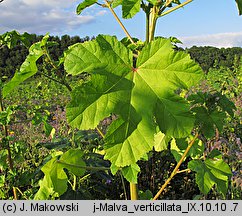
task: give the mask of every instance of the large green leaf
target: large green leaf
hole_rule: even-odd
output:
[[[237,6],[239,11],[239,15],[241,15],[242,13],[242,0],[236,0]]]
[[[111,6],[114,8],[120,5],[121,5],[123,0],[113,0]]]
[[[76,13],[79,14],[86,8],[96,3],[98,1],[96,0],[83,0],[85,1],[81,1],[83,2],[79,4],[76,9]]]
[[[196,181],[199,187],[200,191],[201,191],[205,194],[206,194],[211,190],[214,185],[217,185],[217,189],[225,196],[227,191],[229,177],[232,175],[231,171],[228,165],[223,161],[221,157],[216,157],[218,158],[208,158],[204,161],[198,160],[193,160],[189,162],[188,167],[192,170],[196,172]]]
[[[19,70],[20,71],[16,71],[14,77],[5,85],[4,86],[3,91],[3,95],[4,97],[11,92],[14,88],[27,79],[37,73],[38,69],[36,63],[39,58],[44,54],[42,47],[45,46],[49,37],[49,35],[45,35],[41,41],[34,44],[30,47],[28,56],[26,58],[24,62],[21,66]]]
[[[177,52],[173,50],[173,46],[168,39],[159,38],[150,44],[145,46],[139,55],[135,66],[133,60],[132,52],[114,37],[100,35],[93,41],[88,42],[71,47],[66,57],[64,65],[67,73],[77,75],[85,71],[91,74],[90,81],[76,88],[72,94],[72,100],[67,107],[67,119],[71,125],[80,129],[87,129],[96,127],[101,120],[112,113],[115,113],[119,118],[111,124],[105,138],[105,158],[108,159],[118,167],[124,167],[133,164],[151,150],[154,144],[154,136],[157,123],[162,132],[171,137],[183,137],[190,133],[194,122],[193,118],[189,111],[189,106],[186,101],[174,93],[176,89],[181,88],[186,89],[198,82],[202,76],[202,71],[188,55],[182,52]]]

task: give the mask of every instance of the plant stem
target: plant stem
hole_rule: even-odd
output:
[[[171,9],[166,11],[159,15],[159,17],[164,16],[182,7],[192,2],[194,0],[187,0],[187,1],[180,4],[172,8]]]
[[[4,125],[2,126],[3,128],[5,138],[5,142],[8,153],[8,157],[9,167],[12,172],[13,170],[13,162],[11,154],[11,150],[9,145],[9,141],[7,139],[8,135],[9,137],[8,129],[7,125]],[[1,86],[0,89],[0,112],[3,112],[4,110],[3,102],[2,91]]]
[[[60,81],[56,79],[51,77],[44,73],[42,73],[44,76],[53,81],[65,86],[71,93],[72,89],[71,86],[67,83],[65,79],[63,79]],[[56,66],[50,56],[48,51],[46,47],[45,46],[44,52],[46,56],[48,61],[55,71],[59,71],[58,67]]]
[[[194,143],[198,136],[198,133],[196,133],[195,137],[193,139],[189,144],[181,158],[177,164],[175,168],[168,179],[166,181],[158,192],[153,199],[153,200],[157,200],[160,195],[169,183],[174,176],[176,175],[179,168],[189,151]]]
[[[25,200],[29,200],[27,198],[23,193],[18,187],[13,187],[13,189],[16,189],[22,196],[22,198],[23,196]]]
[[[130,194],[131,200],[138,200],[138,191],[137,184],[135,183],[130,183]]]
[[[77,176],[73,174],[73,183],[72,188],[74,192],[76,189],[76,187],[77,183],[76,185],[77,181]]]
[[[125,185],[123,176],[121,172],[119,172],[119,173],[121,180],[124,192],[125,200],[129,199],[127,197],[127,193]]]
[[[106,0],[105,1],[107,6],[117,21],[127,36],[131,42],[132,44],[136,44],[135,43],[132,38],[131,36],[121,21],[118,17],[117,15],[111,6],[111,4]]]
[[[150,16],[148,12],[146,15],[146,41],[148,44],[149,40],[149,31],[150,27],[149,29],[150,23]]]
[[[154,41],[155,30],[158,17],[158,8],[157,6],[153,6],[153,9],[152,7],[149,15],[149,40],[150,43],[153,39]]]
[[[181,170],[176,172],[177,174],[180,173],[186,172],[190,172],[191,171],[188,167],[188,169]]]
[[[69,91],[70,91],[71,93],[72,89],[67,83],[63,83],[63,82],[56,79],[44,73],[41,73],[42,75],[51,80],[62,85],[66,86]]]
[[[9,167],[10,171],[13,171],[14,170],[13,161],[11,151],[11,149],[9,144],[9,140],[8,142],[7,138],[9,135],[8,129],[7,125],[3,125],[3,129],[5,138],[5,140],[4,140],[6,148],[8,153],[8,157]],[[4,110],[3,101],[2,92],[2,88],[0,85],[0,112],[3,112]],[[17,194],[16,188],[14,187],[13,186],[13,191],[14,199],[16,200],[18,199]]]
[[[104,138],[105,135],[103,133],[98,127],[97,125],[96,129],[98,133],[99,133],[102,138]]]

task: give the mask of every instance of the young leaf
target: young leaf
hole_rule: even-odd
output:
[[[36,43],[31,46],[29,50],[29,54],[26,58],[24,62],[21,66],[19,71],[16,71],[14,77],[4,86],[3,91],[3,95],[4,97],[11,92],[14,88],[27,79],[37,73],[38,69],[36,63],[39,58],[44,54],[42,47],[45,46],[49,37],[49,35],[45,35],[41,41]]]
[[[85,0],[77,6],[76,11],[76,12],[78,15],[81,14],[82,11],[86,8],[96,3],[98,1],[96,0]]]
[[[181,158],[184,153],[184,152],[188,146],[188,144],[193,138],[191,135],[189,138],[175,139],[177,140],[173,139],[171,142],[171,152],[173,155],[176,161],[178,162]],[[204,151],[204,147],[203,143],[199,140],[196,140],[190,149],[187,155],[187,157],[189,156],[194,159],[195,158],[200,158]]]
[[[84,129],[95,128],[100,121],[114,112],[119,118],[111,124],[105,136],[105,158],[108,159],[118,167],[124,167],[135,163],[149,151],[151,150],[154,144],[154,136],[157,122],[160,130],[168,136],[173,137],[183,137],[190,133],[193,126],[194,121],[189,109],[189,104],[183,99],[173,92],[178,88],[188,88],[199,81],[203,73],[199,66],[185,53],[173,51],[173,46],[169,39],[158,38],[150,44],[146,45],[140,53],[137,60],[136,65],[134,65],[132,52],[114,37],[100,35],[93,41],[88,42],[71,47],[66,56],[64,65],[68,73],[75,75],[85,72],[90,73],[91,77],[90,81],[76,88],[72,93],[72,99],[67,108],[67,119],[71,125],[80,129]]]
[[[178,147],[178,146],[175,139],[172,139],[171,144],[171,152],[177,162],[180,160],[185,151],[184,147],[183,149]]]

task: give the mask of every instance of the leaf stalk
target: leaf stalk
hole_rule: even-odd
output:
[[[111,6],[111,4],[106,0],[105,1],[107,6],[113,15],[114,17],[117,21],[125,33],[128,38],[131,42],[132,44],[136,44],[133,40],[131,36],[121,21]]]
[[[184,6],[192,2],[194,0],[187,0],[187,1],[180,4],[172,8],[171,9],[164,12],[159,15],[159,17],[165,16],[166,15]]]
[[[110,168],[108,167],[96,167],[86,166],[82,166],[74,164],[70,164],[60,160],[57,160],[57,163],[64,165],[73,167],[78,168],[89,170],[93,170],[97,171],[104,170],[110,170]]]

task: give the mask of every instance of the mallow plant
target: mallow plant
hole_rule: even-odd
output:
[[[104,139],[104,159],[109,160],[111,165],[110,170],[114,176],[118,171],[122,173],[123,177],[130,182],[130,199],[138,199],[138,191],[137,187],[138,173],[142,171],[137,163],[141,160],[148,160],[149,152],[153,150],[159,152],[169,149],[176,159],[177,163],[169,178],[165,182],[153,199],[158,199],[161,194],[174,176],[183,171],[179,169],[185,158],[189,158],[188,168],[184,172],[191,171],[196,173],[196,182],[201,192],[206,194],[214,187],[225,196],[230,178],[232,174],[229,165],[223,161],[222,155],[217,149],[205,155],[205,148],[204,137],[209,138],[213,136],[217,130],[221,131],[223,127],[223,121],[227,115],[233,116],[234,106],[225,96],[218,97],[216,106],[207,102],[208,95],[197,93],[187,96],[188,90],[203,80],[203,72],[199,65],[193,61],[187,53],[178,49],[176,44],[181,42],[175,37],[166,38],[154,35],[158,19],[192,2],[192,0],[181,1],[177,0],[106,0],[102,1],[94,0],[83,0],[77,7],[77,14],[81,14],[83,10],[95,4],[109,9],[126,35],[124,39],[118,40],[116,36],[104,35],[99,35],[93,40],[72,45],[64,54],[57,65],[63,64],[67,75],[76,76],[83,74],[88,74],[88,78],[71,89],[64,79],[58,83],[65,85],[71,91],[71,100],[66,108],[66,117],[71,127],[81,130],[96,129]],[[51,196],[60,196],[67,190],[68,178],[66,174],[67,170],[77,176],[82,176],[84,172],[96,167],[86,167],[82,159],[83,153],[78,149],[72,149],[64,153],[59,151],[54,157],[42,167],[45,177],[40,183],[40,187],[35,199],[46,199]],[[48,34],[41,41],[31,46],[29,55],[20,70],[8,83],[3,86],[3,96],[9,93],[11,89],[37,72],[36,62],[41,56],[48,55],[46,48]],[[123,19],[132,19],[137,13],[144,11],[146,18],[146,35],[145,42],[130,35],[115,11],[117,7],[121,7]],[[115,118],[106,131],[102,131],[98,126],[101,120],[115,114]],[[242,11],[242,1],[236,0],[240,15]]]

